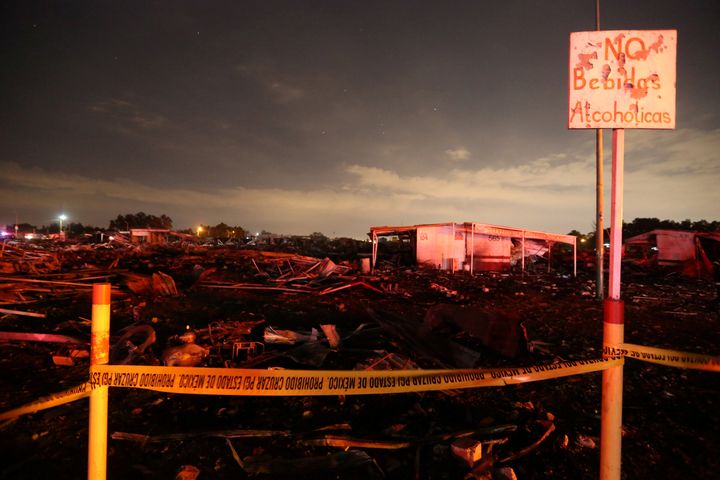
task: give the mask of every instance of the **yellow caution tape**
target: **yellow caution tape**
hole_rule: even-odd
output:
[[[544,365],[515,368],[444,370],[358,371],[324,371],[239,369],[115,365],[97,365],[91,367],[89,384],[93,388],[104,386],[139,388],[172,393],[247,396],[301,396],[385,394],[500,386],[550,379],[602,370],[622,365],[624,360],[620,358],[570,361]]]
[[[91,386],[86,382],[69,389],[41,398],[33,402],[6,412],[0,413],[0,420],[5,420],[32,413],[64,404],[89,396],[91,391]]]
[[[720,356],[714,356],[682,351],[664,349],[626,343],[619,346],[606,345],[603,350],[604,355],[615,357],[619,356],[669,366],[710,371],[720,371]]]
[[[714,356],[624,343],[618,346],[606,345],[603,350],[604,356],[613,358],[571,361],[535,366],[486,369],[439,370],[353,371],[268,370],[114,365],[98,365],[90,367],[90,381],[39,399],[31,403],[0,414],[1,421],[61,405],[89,396],[92,389],[104,386],[140,388],[173,393],[248,396],[286,396],[388,394],[500,386],[544,380],[597,371],[623,365],[624,357],[670,366],[710,371],[720,371],[720,356]]]

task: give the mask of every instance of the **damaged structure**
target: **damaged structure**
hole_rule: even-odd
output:
[[[371,227],[369,234],[372,241],[372,267],[376,266],[380,237],[397,236],[399,240],[408,243],[414,253],[417,264],[448,271],[466,270],[472,273],[476,271],[505,271],[510,269],[512,265],[520,264],[522,271],[525,271],[526,259],[548,256],[548,267],[553,244],[557,243],[566,244],[572,247],[573,257],[573,274],[577,274],[577,248],[575,236],[470,222],[454,223],[425,224],[408,226],[381,226]]]
[[[720,259],[720,232],[701,232],[677,230],[665,230],[657,229],[626,239],[623,245],[623,256],[629,262],[640,265],[666,267],[679,270],[683,275],[691,277],[711,277],[713,273],[713,261]]]
[[[134,244],[150,243],[148,244],[164,244],[168,242],[168,238],[171,232],[167,229],[137,228],[130,228],[130,234],[131,242]]]
[[[172,242],[185,241],[194,242],[198,242],[199,238],[190,234],[173,231],[166,229],[142,228],[132,228],[129,230],[130,242],[134,245],[141,245],[145,244],[156,245],[165,245]]]

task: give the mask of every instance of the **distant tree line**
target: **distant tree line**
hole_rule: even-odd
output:
[[[189,229],[185,231],[188,233],[194,233],[201,237],[207,237],[227,239],[232,238],[244,239],[249,234],[242,226],[232,226],[228,225],[223,222],[221,222],[215,226],[205,225],[201,225],[193,231]]]
[[[687,219],[679,222],[665,219],[639,217],[629,222],[623,222],[623,239],[625,239],[651,231],[659,229],[670,230],[681,230],[707,232],[720,231],[720,221],[712,221],[702,220],[694,221]],[[594,230],[584,235],[577,230],[573,230],[568,234],[577,236],[586,240],[578,244],[582,248],[591,249],[595,247],[596,230]],[[605,231],[605,242],[609,241],[609,225]]]
[[[703,219],[695,221],[688,219],[681,221],[664,219],[639,217],[629,222],[623,222],[623,239],[628,238],[658,229],[673,230],[684,230],[706,232],[720,231],[720,221],[708,221]],[[118,216],[109,222],[108,230],[124,231],[135,228],[173,229],[173,220],[165,214],[158,216],[139,212],[134,214],[130,213]],[[185,233],[198,235],[201,237],[246,239],[254,234],[239,226],[232,226],[220,221],[216,226],[204,225],[179,231]],[[18,234],[34,233],[50,234],[59,233],[59,222],[39,227],[28,223],[18,223]],[[76,222],[69,222],[63,225],[63,230],[70,235],[80,235],[97,231],[102,229]],[[577,230],[573,230],[568,233],[584,240],[577,244],[582,248],[594,249],[596,233],[594,229],[585,235]],[[329,246],[332,240],[320,232],[314,232],[307,237],[299,236],[310,240],[314,246]],[[609,240],[609,226],[605,231],[605,242]],[[12,234],[13,226],[7,225],[7,231]],[[262,236],[273,235],[269,232],[262,230]]]
[[[720,231],[720,221],[713,221],[709,222],[705,220],[692,221],[688,219],[679,222],[672,220],[660,220],[657,218],[635,218],[631,223],[623,223],[623,237],[627,238],[641,234],[655,229],[678,230],[684,230],[705,232]]]
[[[126,231],[135,228],[166,229],[171,230],[173,224],[172,219],[168,216],[164,214],[158,217],[158,216],[147,214],[143,212],[139,212],[134,214],[129,213],[124,215],[118,215],[116,219],[110,221],[108,229],[110,230]]]

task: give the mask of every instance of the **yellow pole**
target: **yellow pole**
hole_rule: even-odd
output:
[[[92,390],[90,397],[89,428],[88,459],[88,480],[104,480],[106,476],[107,452],[108,393],[108,386],[100,386]],[[110,308],[111,284],[93,284],[93,294],[90,361],[91,365],[107,364],[109,360],[109,352]]]

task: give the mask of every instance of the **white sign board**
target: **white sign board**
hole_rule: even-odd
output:
[[[601,31],[575,32],[570,34],[568,129],[604,128],[649,129],[674,129],[676,121],[676,68],[677,30],[642,31],[627,30],[623,31]]]

